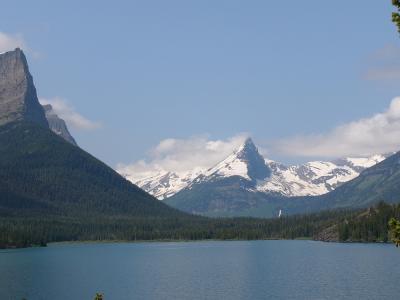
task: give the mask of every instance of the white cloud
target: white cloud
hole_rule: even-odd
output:
[[[14,34],[7,34],[3,32],[0,31],[0,53],[13,50],[18,47],[24,49],[26,48],[26,45],[22,36],[18,34],[12,35]]]
[[[48,104],[52,105],[54,112],[62,119],[67,123],[67,125],[78,130],[94,130],[100,128],[101,124],[97,122],[92,121],[86,118],[77,112],[75,110],[68,102],[61,98],[56,97],[50,99],[40,98],[39,100],[42,105]]]
[[[248,135],[241,134],[225,140],[211,140],[206,136],[193,137],[188,139],[173,139],[173,138],[162,140],[157,146],[150,150],[148,159],[138,161],[130,165],[120,164],[117,167],[118,172],[122,174],[128,174],[136,180],[153,175],[158,172],[163,172],[170,171],[179,173],[183,173],[197,169],[202,169],[211,167],[225,158],[241,145],[245,140]]]
[[[400,97],[392,100],[390,106],[385,112],[377,114],[369,118],[360,119],[360,120],[341,125],[325,134],[306,135],[280,140],[271,145],[275,152],[283,153],[289,155],[315,157],[340,157],[354,155],[371,155],[371,154],[395,152],[400,150]]]

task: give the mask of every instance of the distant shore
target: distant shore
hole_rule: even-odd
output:
[[[250,240],[244,239],[204,239],[200,240],[178,239],[174,239],[146,240],[93,240],[71,241],[65,241],[51,242],[44,245],[33,245],[23,246],[19,247],[14,245],[11,245],[7,247],[0,248],[0,250],[24,249],[29,248],[44,248],[48,246],[55,245],[85,244],[115,244],[124,243],[128,244],[133,243],[180,243],[203,242],[224,242],[247,241],[311,241],[329,243],[352,244],[392,244],[392,242],[376,241],[372,242],[360,241],[349,241],[327,240],[314,239],[312,238],[304,237],[302,238],[289,239],[279,238],[257,239]]]

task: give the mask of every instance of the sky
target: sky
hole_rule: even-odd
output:
[[[400,102],[400,43],[399,35],[391,22],[391,1],[361,0],[341,0],[328,3],[316,0],[300,1],[206,1],[183,0],[157,1],[5,1],[0,12],[0,53],[18,45],[25,50],[40,99],[44,103],[52,103],[65,120],[80,146],[113,167],[133,164],[145,168],[193,158],[192,167],[197,164],[195,157],[212,163],[230,151],[246,136],[251,136],[263,153],[272,159],[290,163],[315,159],[393,151],[400,148]]]

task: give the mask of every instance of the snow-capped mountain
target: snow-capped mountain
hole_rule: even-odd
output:
[[[213,167],[200,174],[195,180],[195,182],[208,181],[220,178],[225,178],[233,176],[240,176],[247,180],[255,182],[265,180],[271,176],[271,170],[265,162],[264,158],[260,155],[252,140],[249,137],[240,147],[225,159]]]
[[[296,196],[313,196],[325,194],[333,190],[341,184],[356,178],[362,171],[382,161],[386,158],[384,155],[372,155],[374,156],[363,158],[347,158],[338,160],[334,162],[318,161],[309,162],[302,165],[288,166],[283,165],[267,159],[266,162],[272,170],[272,176],[265,181],[258,184],[256,190],[269,193],[275,193],[289,197]]]
[[[385,155],[374,155],[370,157],[346,158],[333,161],[314,161],[299,165],[288,166],[262,157],[252,140],[248,138],[240,147],[225,159],[209,169],[198,169],[183,173],[160,171],[145,178],[135,179],[134,174],[122,174],[129,180],[156,197],[161,200],[166,199],[185,189],[190,189],[191,186],[232,177],[239,177],[247,182],[246,190],[253,192],[258,192],[289,197],[300,196],[312,196],[325,194],[333,190],[340,185],[355,178],[364,170],[385,159]]]
[[[189,185],[192,181],[198,177],[204,170],[201,169],[188,172],[164,172],[160,171],[157,173],[148,177],[141,179],[136,179],[129,175],[124,175],[127,179],[131,181],[144,190],[154,196],[160,200],[163,200],[172,196]]]

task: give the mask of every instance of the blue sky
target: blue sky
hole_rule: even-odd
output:
[[[275,159],[291,161],[304,154],[279,152],[268,148],[274,141],[298,136],[323,135],[341,125],[386,111],[393,98],[400,95],[397,69],[390,70],[400,58],[397,54],[399,39],[390,19],[392,9],[390,1],[361,0],[324,2],[315,0],[297,1],[140,1],[40,1],[8,2],[2,3],[0,32],[17,37],[24,43],[39,96],[48,99],[59,98],[95,124],[92,128],[70,128],[79,144],[91,153],[113,166],[119,163],[129,163],[144,158],[160,141],[171,138],[186,140],[198,135],[213,140],[225,140],[243,133],[249,133]],[[311,153],[307,158],[317,157],[319,153]]]

